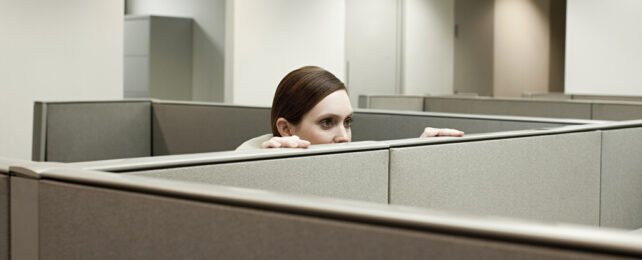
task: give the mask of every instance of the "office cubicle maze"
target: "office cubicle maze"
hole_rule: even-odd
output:
[[[209,152],[232,151],[246,140],[271,132],[269,125],[270,107],[254,107],[212,103],[176,102],[153,100],[127,100],[107,102],[36,102],[34,110],[33,160],[41,161],[73,162]],[[443,113],[355,110],[355,122],[352,127],[353,141],[378,141],[418,137],[426,126],[461,129],[467,133],[485,133],[597,123],[599,121],[521,117],[466,115]]]

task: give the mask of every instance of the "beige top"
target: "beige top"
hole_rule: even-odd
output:
[[[261,149],[261,144],[266,141],[267,141],[273,137],[273,135],[271,134],[264,134],[266,135],[259,136],[246,141],[236,148],[236,151],[245,150],[257,149]]]

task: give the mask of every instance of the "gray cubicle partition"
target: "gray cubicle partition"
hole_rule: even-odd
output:
[[[517,217],[540,220],[599,225],[600,189],[600,132],[593,132],[552,135],[473,141],[448,144],[390,148],[391,164],[390,174],[391,194],[391,203],[424,207]]]
[[[596,120],[621,120],[642,119],[642,102],[612,102],[603,101],[599,102],[592,102],[592,118]]]
[[[333,145],[318,145],[305,149],[252,150],[233,152],[222,152],[154,157],[108,161],[89,162],[69,164],[70,166],[79,168],[106,171],[116,171],[122,174],[150,176],[166,179],[278,191],[384,203],[388,203],[388,145],[376,142],[355,142]]]
[[[642,152],[642,120],[587,126],[575,126],[543,131],[524,131],[515,133],[473,136],[456,139],[454,143],[441,140],[407,140],[389,141],[390,147],[390,203],[489,214],[614,227],[630,229],[642,228],[642,207],[639,202],[642,197],[642,161],[639,156]]]
[[[529,116],[538,117],[561,118],[591,119],[591,102],[586,101],[576,101],[572,102],[561,100],[532,100],[501,98],[475,97],[456,97],[452,96],[444,97],[431,97],[425,97],[424,107],[424,111],[462,113],[497,115]]]
[[[34,124],[32,157],[33,161],[51,161],[64,162],[147,156],[151,156],[151,101],[124,100],[120,101],[57,102],[36,102],[34,109]]]
[[[391,110],[419,111],[423,111],[424,105],[424,96],[395,95],[379,95],[375,96],[359,95],[358,108],[379,108]]]
[[[492,116],[428,112],[395,111],[368,109],[366,110],[356,110],[354,117],[354,122],[352,125],[352,137],[354,141],[371,140],[378,140],[378,141],[419,137],[425,127],[452,128],[461,130],[468,134],[533,129],[552,128],[573,125],[579,125],[597,123],[602,123],[603,121],[526,117],[502,116]]]
[[[152,104],[153,110],[153,155],[162,155],[234,150],[243,142],[257,136],[271,133],[270,122],[270,107],[260,107],[238,106],[213,103],[171,102],[156,101]]]
[[[21,206],[17,211],[35,207],[37,214],[23,211],[31,216],[11,223],[22,228],[30,227],[31,236],[20,245],[12,244],[12,252],[21,259],[37,259],[41,257],[56,259],[115,259],[126,258],[149,259],[256,258],[325,258],[332,259],[375,258],[432,258],[455,259],[488,258],[521,259],[621,259],[642,257],[642,236],[610,230],[576,226],[526,222],[515,220],[367,203],[182,182],[142,176],[123,175],[74,169],[54,168],[35,173],[27,168],[12,168],[20,181],[12,183],[12,189],[28,190],[32,193],[17,194]]]
[[[637,128],[610,129],[602,131],[601,186],[601,225],[606,226],[626,228],[642,228],[642,127],[635,127]]]
[[[0,158],[0,259],[9,259],[10,255],[9,246],[10,237],[9,230],[9,197],[9,168],[10,164],[9,161],[3,158]]]
[[[34,114],[33,160],[40,161],[72,162],[124,158],[233,150],[248,139],[271,132],[269,125],[270,108],[227,105],[214,103],[180,102],[137,100],[106,102],[36,102]],[[468,133],[475,133],[537,128],[544,128],[568,125],[596,123],[588,120],[567,120],[542,118],[469,115],[462,115],[442,113],[356,110],[352,131],[353,141],[374,140],[385,140],[418,137],[425,127],[457,128]]]
[[[424,98],[424,109],[418,109],[414,104],[418,102],[410,102],[406,100],[416,100],[418,96],[360,95],[359,108],[386,109],[399,109],[434,112],[464,113],[469,114],[504,115],[527,116],[554,118],[570,118],[600,120],[627,120],[642,119],[642,102],[636,100],[640,97],[618,97],[619,101],[609,101],[606,96],[601,99],[588,99],[590,95],[575,99],[574,96],[558,95],[548,95],[551,97],[544,99],[526,99],[458,96],[429,96]]]

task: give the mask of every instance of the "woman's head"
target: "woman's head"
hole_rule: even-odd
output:
[[[342,142],[346,142],[351,140],[350,124],[352,119],[352,110],[345,85],[331,73],[319,67],[307,66],[293,71],[284,77],[277,88],[273,101],[271,113],[271,128],[274,136],[288,136],[295,135],[314,144]]]

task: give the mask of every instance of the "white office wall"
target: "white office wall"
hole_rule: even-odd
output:
[[[1,35],[0,46],[0,156],[24,159],[31,159],[33,108],[34,101],[112,99],[121,99],[123,94],[123,9],[124,5],[122,1],[95,1],[77,0],[55,1],[27,0],[18,1],[0,0],[0,29]]]
[[[325,68],[345,82],[345,0],[264,0],[260,1],[244,0],[228,0],[226,17],[227,21],[226,43],[229,47],[226,51],[226,89],[232,89],[232,102],[236,104],[251,105],[270,105],[276,88],[281,79],[290,71],[306,65],[315,65]]]
[[[347,72],[346,79],[352,104],[357,107],[359,94],[380,95],[394,95],[398,79],[397,71],[398,61],[398,25],[398,4],[401,0],[346,0],[346,48]]]
[[[642,96],[642,33],[642,0],[620,0],[616,1],[596,0],[568,0],[567,10],[566,61],[566,73],[565,92],[571,94],[627,95]]]
[[[403,75],[402,82],[403,94],[412,95],[441,95],[453,93],[454,42],[454,1],[432,0],[404,0],[403,17],[403,64],[402,70]]]
[[[193,19],[193,44],[192,48],[193,52],[192,65],[193,70],[192,74],[192,96],[193,100],[202,101],[212,101],[223,102],[225,97],[224,88],[224,66],[225,44],[225,20],[226,0],[129,0],[127,3],[127,14],[152,15],[171,16],[188,17]]]

